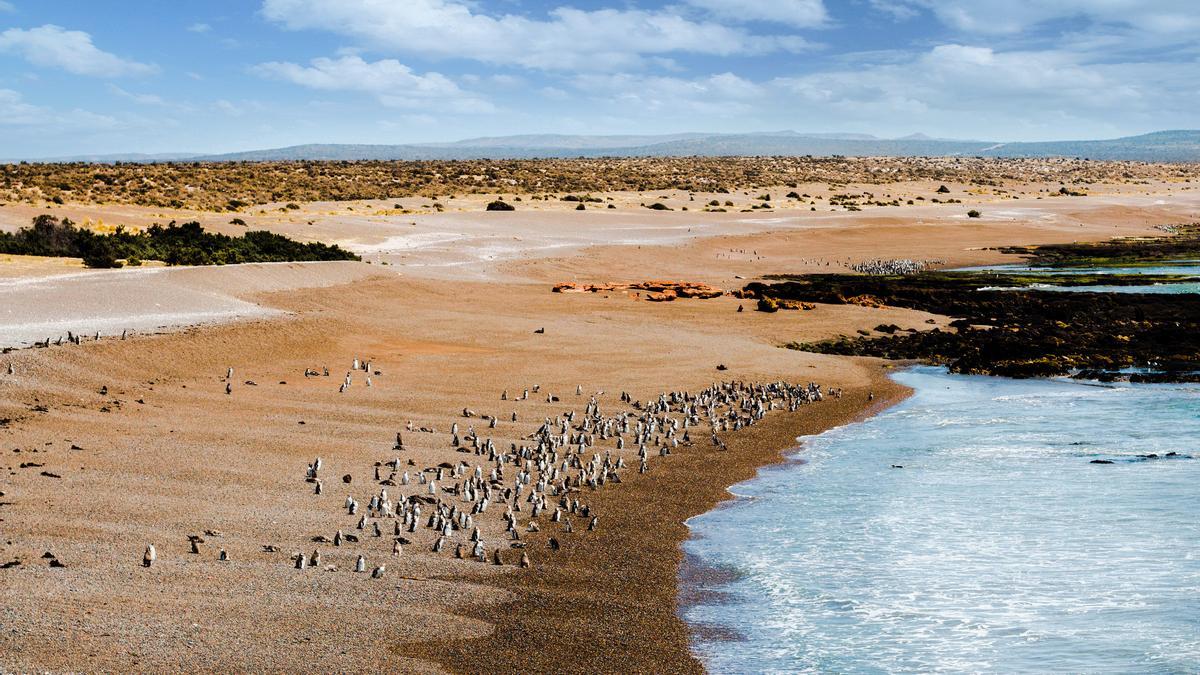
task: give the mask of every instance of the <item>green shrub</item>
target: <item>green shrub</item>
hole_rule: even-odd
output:
[[[119,267],[121,257],[131,265],[147,259],[160,260],[171,265],[201,265],[249,262],[271,262],[337,260],[359,260],[357,256],[336,246],[330,246],[320,243],[302,243],[267,231],[251,231],[240,237],[207,232],[196,221],[178,225],[173,221],[166,227],[156,224],[141,232],[131,232],[119,226],[112,234],[99,234],[76,227],[72,221],[45,214],[35,217],[31,226],[12,233],[0,232],[0,253],[57,257],[79,257],[90,267]]]

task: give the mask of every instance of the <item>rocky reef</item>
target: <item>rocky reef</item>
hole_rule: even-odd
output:
[[[1200,259],[1200,223],[1160,226],[1168,236],[1122,238],[1099,242],[1079,242],[1028,247],[1010,247],[999,249],[1005,253],[1026,256],[1031,265],[1057,267],[1151,264],[1169,260]]]
[[[741,293],[748,297],[769,298],[778,303],[790,301],[841,304],[878,304],[921,310],[954,318],[952,330],[898,331],[884,325],[865,336],[845,336],[824,342],[788,344],[791,348],[831,354],[875,356],[892,359],[917,359],[946,365],[954,372],[1023,377],[1078,375],[1102,379],[1124,378],[1151,381],[1200,381],[1200,296],[1127,293],[1055,292],[1025,289],[983,290],[999,286],[1008,287],[1039,283],[1086,283],[1079,275],[1043,276],[1024,280],[1006,275],[940,272],[901,276],[817,275],[778,278],[774,281],[749,283]],[[1147,284],[1145,276],[1105,275],[1104,284]]]

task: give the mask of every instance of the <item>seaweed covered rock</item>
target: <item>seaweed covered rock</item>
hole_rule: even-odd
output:
[[[1011,286],[1011,280],[980,273],[925,273],[909,276],[814,275],[791,277],[779,283],[751,283],[743,293],[759,298],[762,311],[777,311],[785,301],[833,303],[865,298],[888,306],[914,309],[956,318],[948,331],[900,332],[885,324],[875,329],[884,336],[845,337],[821,342],[787,345],[793,348],[822,353],[871,356],[893,359],[920,359],[949,366],[955,372],[1024,377],[1060,376],[1082,372],[1119,373],[1130,366],[1147,367],[1173,381],[1197,379],[1200,368],[1200,296],[1164,294],[1065,292],[1037,290],[982,290],[994,286]],[[1124,283],[1119,274],[1104,277],[1105,283]],[[1073,282],[1078,275],[1062,275],[1065,281]],[[1146,276],[1130,278],[1144,284]]]

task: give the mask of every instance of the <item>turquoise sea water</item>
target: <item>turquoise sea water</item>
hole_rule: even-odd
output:
[[[964,268],[956,271],[983,271],[1004,274],[1090,274],[1109,275],[1113,274],[1134,275],[1196,275],[1196,280],[1165,284],[1125,285],[1107,285],[1101,284],[1069,287],[1046,284],[1036,284],[1028,288],[1036,290],[1075,292],[1147,293],[1158,294],[1200,294],[1200,261],[1182,260],[1154,266],[1059,268],[1037,267],[1030,267],[1022,265],[999,265]]]
[[[895,377],[917,391],[911,399],[869,420],[806,439],[794,462],[764,469],[757,478],[732,488],[741,497],[689,521],[694,536],[685,546],[691,566],[722,570],[709,582],[689,582],[697,576],[684,571],[685,596],[700,599],[680,612],[695,627],[694,650],[712,672],[955,672],[1200,673],[1200,459],[1165,456],[1170,452],[1200,457],[1200,388],[1195,385],[1106,385],[1055,380],[1021,380],[955,375],[923,366]]]

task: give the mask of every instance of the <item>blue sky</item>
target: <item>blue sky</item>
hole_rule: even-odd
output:
[[[0,158],[120,152],[219,152],[315,142],[406,143],[525,133],[604,134],[779,130],[869,133],[892,137],[918,132],[944,137],[1008,140],[1099,138],[1200,125],[1200,9],[1194,0],[623,0],[120,0],[0,0]]]

